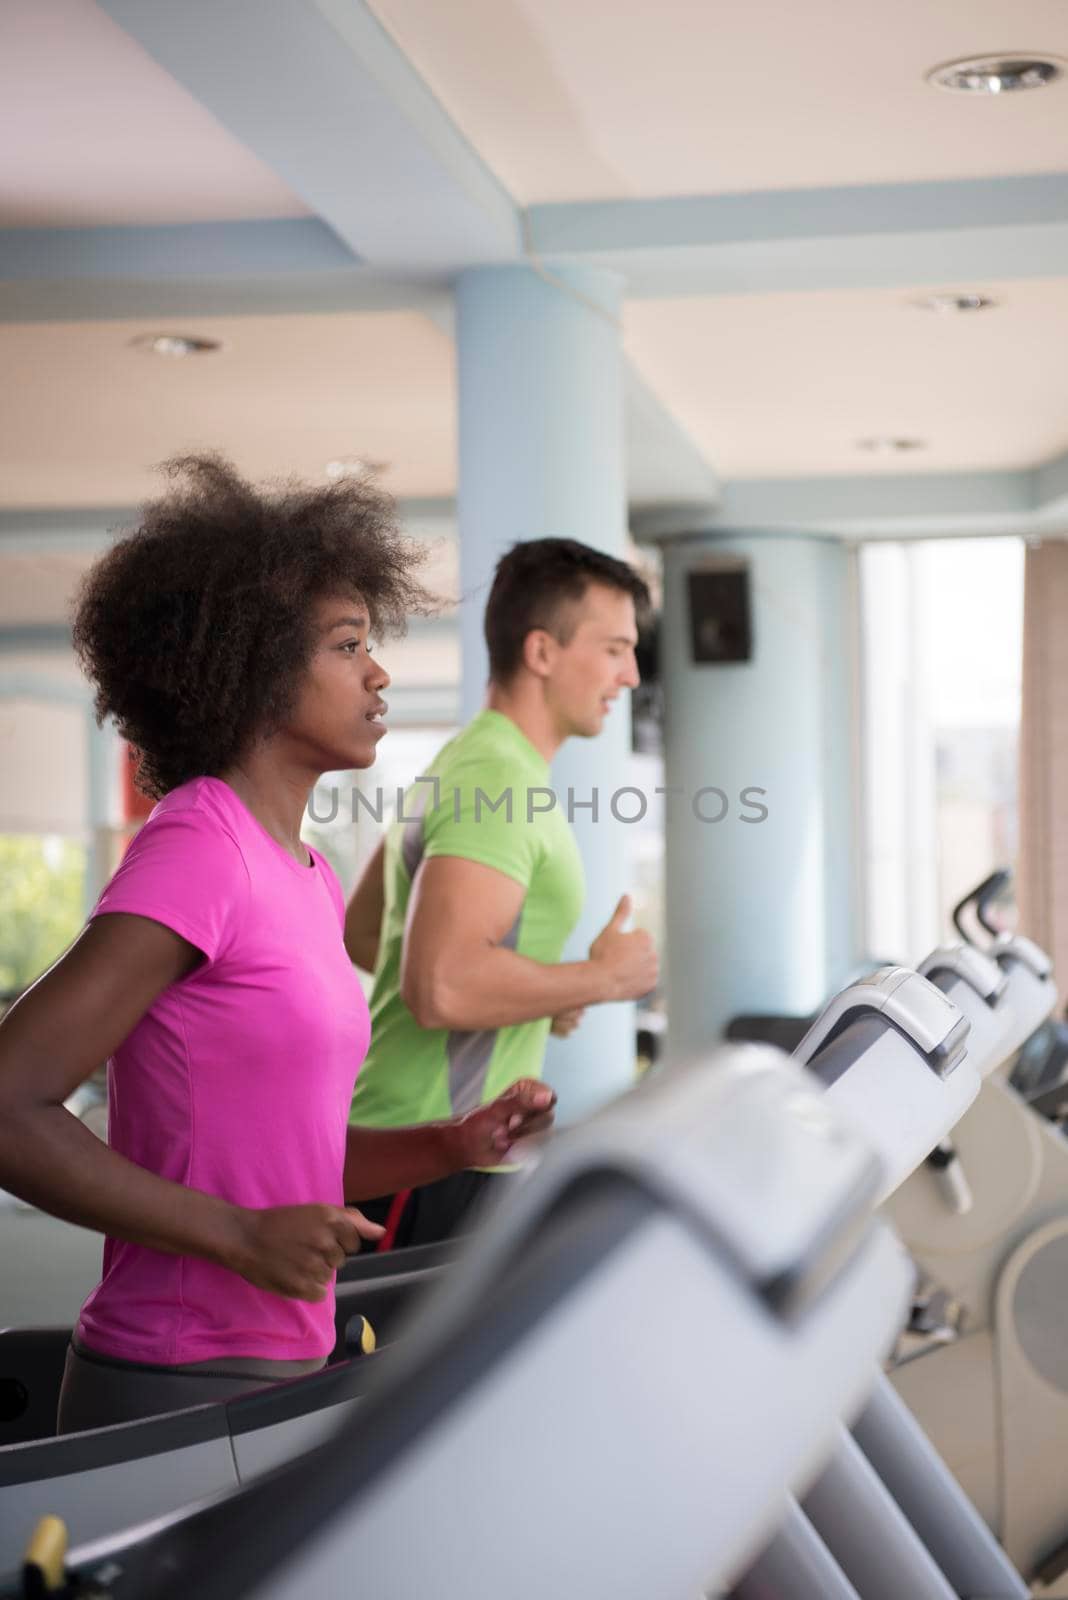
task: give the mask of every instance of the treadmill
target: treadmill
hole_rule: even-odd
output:
[[[58,1398],[71,1331],[67,1326],[28,1326],[0,1327],[0,1447],[54,1436]],[[397,1251],[360,1253],[351,1257],[337,1272],[335,1300],[336,1343],[332,1360],[345,1357],[345,1329],[353,1317],[361,1314],[371,1319],[377,1335],[388,1337],[394,1318],[403,1308],[409,1295],[455,1258],[459,1244],[451,1239]]]
[[[1006,934],[1001,936],[987,952],[1006,976],[1008,983],[1007,992],[1011,1005],[1023,1024],[1017,1050],[1027,1037],[1049,1018],[1056,1004],[1057,994],[1050,957],[1036,944],[1022,935]]]
[[[59,1558],[44,1531],[29,1578],[14,1573],[0,1595],[28,1594],[44,1575],[66,1584],[66,1595],[148,1600],[327,1597],[363,1593],[380,1600],[580,1597],[584,1600],[689,1600],[738,1572],[783,1515],[783,1489],[810,1484],[838,1435],[838,1420],[860,1409],[905,1310],[911,1274],[898,1244],[871,1212],[880,1170],[864,1141],[799,1067],[768,1047],[715,1050],[699,1068],[667,1070],[552,1144],[539,1165],[485,1218],[406,1336],[375,1362],[361,1410],[331,1441],[251,1487]]]
[[[956,1124],[978,1096],[981,1081],[969,1050],[970,1023],[957,1004],[923,976],[905,967],[885,966],[835,996],[805,1034],[793,1055],[817,1073],[834,1102],[858,1119],[883,1158],[885,1171],[881,1202],[929,1155],[944,1133]],[[898,1038],[908,1043],[906,1051],[896,1047]],[[942,1132],[932,1140],[931,1129],[938,1125]],[[839,1043],[848,1032],[848,1049]]]
[[[1030,1590],[887,1379],[880,1376],[850,1433],[843,1428],[830,1461],[801,1503],[791,1499],[776,1537],[731,1592],[732,1600],[934,1600],[1026,1600]],[[971,1032],[968,1018],[923,975],[888,967],[836,996],[807,1034],[796,1055],[879,1146],[884,1166],[881,1194],[890,1195],[913,1173],[918,1160],[944,1140],[978,1094],[979,1076],[968,1057]]]
[[[936,1345],[893,1371],[892,1382],[1025,1577],[1051,1595],[1068,1596],[1068,1501],[1063,1486],[1063,1445],[1068,1433],[1068,1365],[1064,1360],[1063,1294],[1068,1256],[1068,1144],[1059,1128],[1025,1102],[1005,1076],[1015,1051],[1053,1006],[1053,987],[1048,961],[1027,939],[999,938],[986,953],[1006,981],[1003,1002],[1010,1010],[1011,1023],[990,1054],[982,1094],[952,1134],[951,1145],[963,1184],[956,1184],[957,1202],[924,1170],[889,1201],[888,1214],[923,1271],[962,1308],[961,1336]],[[979,1022],[990,1002],[966,984],[959,969],[951,979],[945,951],[927,960],[942,969],[932,975]]]
[[[337,1342],[331,1364],[319,1372],[185,1410],[57,1437],[53,1429],[59,1388],[70,1329],[15,1329],[0,1333],[0,1438],[13,1441],[0,1446],[0,1572],[19,1561],[25,1542],[25,1525],[44,1501],[80,1542],[116,1531],[137,1519],[162,1514],[211,1492],[236,1488],[325,1439],[361,1398],[367,1383],[368,1326],[378,1344],[388,1344],[397,1325],[458,1254],[455,1241],[400,1252],[356,1256],[336,1289]]]
[[[1046,954],[1029,939],[1006,933],[991,908],[997,901],[1006,899],[1013,879],[1010,869],[999,869],[981,882],[955,906],[951,915],[956,929],[967,945],[979,948],[1000,965],[1012,984],[1013,998],[1019,1014],[1031,1017],[1031,1024],[1004,1065],[1018,1094],[1039,1114],[1059,1121],[1068,1114],[1068,1025],[1052,1017],[1056,996],[1052,978],[1052,964]],[[978,939],[972,920],[984,931]]]

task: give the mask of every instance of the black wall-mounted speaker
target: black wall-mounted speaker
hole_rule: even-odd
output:
[[[692,661],[696,664],[721,664],[745,662],[752,659],[753,646],[750,598],[749,569],[745,563],[696,567],[687,574],[690,621]]]
[[[632,750],[644,754],[661,754],[663,747],[664,696],[660,673],[660,614],[650,617],[641,630],[635,656],[641,682],[631,695],[632,727]]]

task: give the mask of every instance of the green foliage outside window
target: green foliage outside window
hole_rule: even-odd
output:
[[[63,952],[79,932],[84,921],[83,892],[87,855],[83,844],[66,838],[0,835],[0,997],[13,995],[23,990]]]

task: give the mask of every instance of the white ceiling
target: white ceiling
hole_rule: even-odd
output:
[[[327,461],[355,457],[384,465],[379,482],[393,494],[416,497],[451,493],[455,478],[453,347],[446,335],[421,314],[402,312],[377,315],[194,318],[196,333],[223,342],[215,354],[179,359],[160,357],[130,345],[134,337],[160,330],[144,322],[103,321],[86,323],[0,325],[0,370],[20,376],[0,389],[0,504],[21,507],[135,504],[159,487],[156,465],[174,454],[205,448],[220,449],[253,478],[294,474],[322,482]]]
[[[816,0],[793,8],[778,0],[566,0],[369,0],[373,10],[477,153],[519,203],[670,196],[1060,172],[1068,167],[1068,79],[1044,92],[967,100],[930,89],[922,75],[948,57],[1018,48],[1068,56],[1068,0]],[[381,482],[400,497],[455,494],[455,367],[452,342],[441,326],[415,311],[316,313],[314,282],[298,313],[67,321],[0,323],[0,508],[87,507],[132,504],[156,488],[153,465],[180,450],[219,447],[254,477],[290,472],[319,479],[328,460],[349,455],[386,463]],[[909,288],[628,299],[624,311],[625,350],[667,410],[688,432],[723,480],[1027,468],[1068,450],[1068,387],[1058,355],[1068,320],[1068,278],[953,281],[946,288],[992,292],[1005,303],[989,315],[943,319],[906,308]],[[0,7],[0,100],[9,134],[0,145],[0,229],[306,217],[303,200],[92,0],[6,0]],[[169,362],[130,348],[134,336],[169,330],[221,339],[226,348],[211,357]],[[899,460],[874,459],[855,450],[857,438],[886,433],[923,437],[929,447]],[[381,211],[414,205],[406,190],[379,195],[371,162],[353,162],[344,179]],[[346,10],[344,0],[286,0],[319,19]],[[198,5],[188,24],[210,36],[210,6]]]
[[[1068,324],[1068,279],[978,284],[999,302],[995,310],[966,316],[938,315],[912,306],[928,288],[630,301],[624,309],[624,345],[650,384],[727,479],[1030,467],[1068,450],[1068,385],[1049,348]],[[452,344],[434,323],[414,313],[195,319],[182,328],[223,342],[218,354],[176,361],[152,356],[129,342],[154,327],[141,321],[0,326],[0,368],[21,373],[20,383],[0,391],[0,505],[31,508],[134,504],[158,487],[155,465],[180,451],[218,447],[254,478],[289,471],[321,481],[327,461],[355,455],[384,465],[379,482],[401,498],[455,494],[455,382]],[[899,458],[873,457],[857,448],[858,439],[886,434],[922,439],[927,448]]]
[[[94,556],[92,552],[54,551],[53,552],[0,553],[0,627],[52,624],[66,619],[71,598],[81,578]],[[10,669],[7,659],[0,658],[0,670]]]
[[[1068,56],[1068,6],[1061,0],[813,0],[792,6],[781,0],[580,0],[371,0],[373,9],[490,167],[521,203],[716,193],[1060,171],[1065,165],[1068,81],[1040,94],[968,99],[938,91],[924,83],[925,72],[946,60],[1013,49]]]
[[[1026,468],[1068,451],[1068,387],[1060,360],[1050,359],[1051,347],[1068,327],[1068,279],[981,284],[998,303],[993,310],[954,315],[918,309],[914,302],[931,289],[867,290],[633,301],[625,309],[626,346],[645,375],[727,479]],[[923,440],[925,448],[897,457],[874,456],[856,447],[858,439],[889,435]]]
[[[0,16],[0,96],[6,133],[0,144],[0,227],[153,224],[304,216],[307,208],[287,187],[90,0],[4,0]]]

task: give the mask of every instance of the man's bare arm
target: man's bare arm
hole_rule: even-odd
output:
[[[458,857],[440,856],[423,862],[417,871],[410,897],[401,968],[401,996],[422,1027],[470,1030],[499,1027],[547,1017],[595,1003],[635,998],[648,992],[656,983],[657,960],[649,935],[622,929],[631,909],[625,895],[584,961],[548,964],[518,954],[502,944],[521,912],[525,890],[519,883],[495,869]]]

